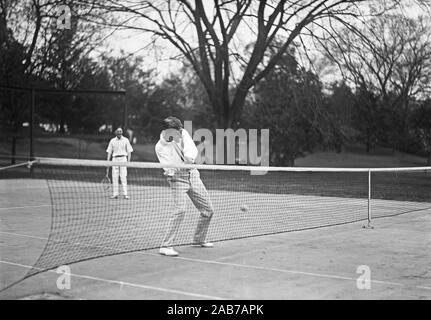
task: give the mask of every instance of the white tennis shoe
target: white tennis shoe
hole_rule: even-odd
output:
[[[128,195],[124,195],[124,199],[130,199],[130,197]]]
[[[178,256],[178,252],[176,251],[171,247],[162,247],[164,248],[160,248],[159,252],[161,255],[170,256]]]
[[[112,196],[111,195],[110,199],[118,199],[118,196],[116,195]]]

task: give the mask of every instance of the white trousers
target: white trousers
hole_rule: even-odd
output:
[[[127,195],[127,167],[113,166],[112,169],[112,176],[113,192],[113,196],[118,196],[119,194],[119,183],[118,179],[120,178],[122,186],[123,191],[123,195]],[[127,162],[127,157],[125,156],[123,157],[113,157],[112,161],[115,162]]]
[[[202,181],[201,181],[199,172],[195,169],[190,171],[190,172],[183,176],[177,175],[168,178],[174,201],[174,210],[170,219],[167,231],[164,238],[161,247],[170,247],[176,244],[176,239],[181,224],[184,218],[186,212],[187,196],[189,197],[200,213],[194,235],[193,242],[197,244],[205,242],[211,219],[214,212],[213,206],[210,199],[207,191]]]

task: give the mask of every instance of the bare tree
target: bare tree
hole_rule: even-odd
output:
[[[65,0],[34,0],[28,1],[4,0],[0,0],[0,39],[7,48],[11,41],[16,41],[21,44],[24,48],[25,53],[22,61],[25,78],[27,82],[31,77],[42,77],[47,68],[52,68],[55,64],[53,54],[57,47],[67,45],[71,52],[75,47],[80,49],[85,48],[82,53],[87,56],[100,42],[100,37],[97,29],[86,22],[88,16],[93,15],[96,9],[93,7],[85,6],[85,8],[75,0],[63,1]],[[72,10],[71,21],[71,29],[58,29],[57,22],[60,14],[59,7],[66,4]]]
[[[98,43],[98,34],[93,26],[86,23],[86,18],[95,8],[80,5],[74,0],[65,1],[59,0],[34,0],[28,1],[6,0],[0,0],[0,85],[5,87],[16,86],[40,86],[49,82],[51,86],[56,86],[63,89],[71,89],[77,85],[84,74],[83,70],[88,59],[81,59],[90,53]],[[10,90],[2,91],[0,106],[1,112],[5,119],[4,123],[12,133],[11,154],[15,155],[16,141],[21,123],[29,111],[29,96],[24,94],[12,94]],[[66,4],[72,9],[71,26],[70,30],[58,29],[57,21],[60,14],[58,6]]]
[[[368,21],[363,26],[353,30],[346,29],[334,31],[334,36],[319,41],[328,58],[339,67],[345,79],[355,86],[366,88],[384,100],[388,100],[395,95],[396,99],[390,102],[394,105],[399,105],[407,109],[409,100],[413,97],[418,97],[429,94],[431,89],[431,36],[429,20],[423,17],[409,18],[401,14],[383,14]]]
[[[408,135],[410,102],[427,97],[431,92],[431,37],[429,17],[420,16],[415,18],[408,17],[400,12],[392,12],[373,17],[354,29],[333,29],[333,34],[325,38],[315,38],[320,44],[326,55],[340,70],[345,80],[358,90],[358,108],[364,108],[363,112],[377,112],[381,117],[371,116],[370,120],[364,120],[367,128],[372,127],[376,130],[380,130],[382,142],[395,148],[408,149],[409,144]],[[367,130],[366,138],[367,150],[370,146],[370,137],[378,133]],[[373,100],[366,98],[373,96]],[[368,111],[365,105],[369,107]]]
[[[226,127],[235,126],[241,115],[246,97],[251,88],[271,71],[290,46],[302,41],[302,37],[314,35],[315,29],[331,23],[340,23],[346,26],[361,15],[360,4],[369,1],[359,0],[282,0],[278,1],[268,0],[255,1],[251,0],[216,0],[210,1],[194,0],[141,1],[125,0],[106,0],[97,2],[99,7],[116,16],[116,22],[106,21],[104,16],[96,17],[98,23],[118,28],[137,30],[150,33],[166,40],[178,50],[189,62],[203,84],[220,125]],[[268,50],[275,41],[282,44],[277,48],[276,54],[268,55]],[[94,0],[82,0],[88,5],[94,5]],[[400,1],[389,1],[391,5],[399,5]],[[248,43],[248,50],[244,49]]]

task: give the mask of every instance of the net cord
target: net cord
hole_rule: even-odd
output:
[[[149,162],[115,162],[103,160],[86,160],[78,159],[56,158],[48,158],[38,157],[36,160],[37,164],[44,165],[75,166],[105,167],[120,166],[131,168],[153,169],[172,168],[192,169],[211,170],[239,171],[270,172],[270,171],[274,172],[356,172],[369,173],[378,172],[404,172],[427,171],[431,171],[431,166],[417,167],[405,167],[383,168],[333,168],[311,167],[279,167],[257,166],[225,165],[190,164],[164,164]]]
[[[8,166],[0,167],[0,171],[5,170],[6,170],[19,167],[26,166],[30,168],[33,164],[37,162],[37,160],[33,160],[35,161],[30,161],[13,165]]]

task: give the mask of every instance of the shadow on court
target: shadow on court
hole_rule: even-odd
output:
[[[431,245],[431,209],[391,217],[373,220],[374,229],[362,229],[363,222],[331,227],[237,240],[217,242],[214,248],[206,249],[188,246],[178,247],[180,257],[172,258],[160,256],[156,250],[143,251],[99,258],[70,265],[72,275],[70,289],[62,290],[57,288],[58,275],[55,270],[42,273],[27,279],[0,294],[0,299],[13,299],[31,297],[44,299],[51,296],[73,299],[431,299],[431,275],[429,249]],[[0,205],[1,283],[2,287],[25,275],[43,250],[49,233],[51,214],[49,194],[45,182],[40,180],[0,180]],[[358,289],[357,282],[359,265],[369,267],[371,274],[370,289]]]

